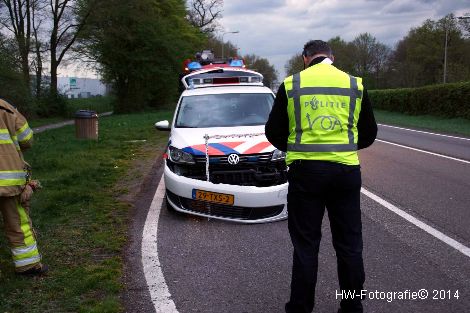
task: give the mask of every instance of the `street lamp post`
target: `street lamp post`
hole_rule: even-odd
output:
[[[443,83],[446,83],[447,71],[447,57],[448,39],[449,28],[446,22],[445,44],[444,55],[444,62],[443,79]],[[470,19],[470,16],[461,16],[459,17],[455,17],[460,20]]]
[[[235,34],[239,33],[238,29],[237,31],[233,31],[227,32],[222,33],[222,60],[224,57],[224,43],[223,38],[225,34]]]

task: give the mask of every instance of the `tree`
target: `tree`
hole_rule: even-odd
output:
[[[247,67],[248,68],[258,72],[262,74],[264,78],[263,80],[264,84],[270,88],[273,88],[278,79],[277,71],[275,70],[274,66],[270,64],[268,60],[265,58],[260,57],[254,54],[250,54],[243,57]]]
[[[470,13],[465,13],[463,16],[458,18],[459,20],[459,25],[465,34],[466,39],[467,38],[470,38]]]
[[[441,83],[443,80],[444,56],[446,32],[447,32],[447,82],[453,82],[467,80],[470,74],[470,61],[468,57],[470,46],[470,42],[464,39],[454,16],[450,14],[438,21],[426,20],[421,26],[411,29],[406,37],[399,42],[393,54],[392,62],[393,78],[397,86],[410,87],[415,87],[432,84]]]
[[[65,55],[74,44],[77,38],[84,26],[95,4],[95,0],[90,0],[86,2],[86,5],[78,0],[51,0],[49,6],[52,26],[50,30],[50,39],[49,43],[50,55],[50,67],[51,81],[50,90],[52,94],[57,94],[57,71],[59,66],[63,60]]]
[[[175,99],[178,85],[178,78],[183,60],[189,55],[194,55],[194,47],[201,45],[202,39],[199,30],[191,26],[185,16],[185,3],[181,0],[168,0],[164,1],[146,0],[135,0],[124,3],[120,0],[110,0],[97,3],[80,39],[83,50],[90,59],[95,60],[98,64],[98,68],[104,80],[111,84],[117,97],[115,108],[115,112],[129,112],[143,109],[147,106],[159,107]]]
[[[222,47],[223,45],[224,55],[226,57],[234,57],[238,55],[238,47],[230,42],[231,41],[223,42],[219,37],[209,34],[207,37],[207,39],[201,48],[204,49],[208,49],[213,51],[215,55],[216,58],[221,58],[222,56]]]
[[[223,0],[188,0],[188,6],[189,8],[187,17],[190,22],[194,27],[199,28],[201,32],[208,34],[209,33],[214,33],[220,26],[218,21],[222,16],[222,12]]]
[[[337,36],[327,41],[333,51],[334,59],[334,63],[336,67],[346,72],[350,73],[354,72],[355,61],[351,52],[352,48],[352,44],[345,41],[338,36]]]
[[[32,113],[32,109],[30,105],[29,93],[26,85],[24,81],[20,61],[17,57],[18,56],[16,40],[7,38],[2,34],[0,32],[0,98],[7,100],[17,107],[22,113],[29,115]]]
[[[377,39],[368,33],[364,33],[357,36],[351,43],[351,48],[354,64],[352,74],[362,77],[368,88],[372,89],[380,87],[382,82],[383,74],[389,62],[390,48],[383,44],[377,41]]]
[[[366,79],[367,80],[369,75],[373,70],[374,56],[374,52],[376,43],[376,39],[372,35],[368,33],[363,33],[358,36],[352,41],[353,57],[355,61],[354,69],[354,73]]]
[[[285,65],[285,67],[286,75],[289,76],[299,72],[303,70],[304,68],[304,64],[302,56],[300,52],[289,59]]]
[[[48,4],[43,1],[37,0],[32,3],[31,8],[31,18],[33,38],[33,51],[35,55],[34,60],[31,67],[35,69],[35,93],[36,99],[40,99],[42,95],[42,90],[43,58],[43,54],[48,50],[44,46],[43,40],[40,38],[42,31],[42,24],[45,22],[46,18],[44,15],[44,10]]]
[[[384,44],[378,42],[374,47],[373,56],[373,66],[372,71],[374,79],[374,88],[385,88],[388,84],[388,77],[387,73],[390,67],[390,59],[392,51],[389,47]]]
[[[14,35],[17,45],[18,53],[20,58],[23,80],[26,87],[29,91],[30,81],[30,70],[29,57],[31,41],[31,3],[35,0],[0,0],[0,24]],[[6,7],[6,11],[2,9]]]

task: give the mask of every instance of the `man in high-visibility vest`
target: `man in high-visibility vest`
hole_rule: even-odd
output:
[[[28,210],[26,207],[30,206],[25,199],[25,194],[31,194],[31,186],[29,182],[28,164],[24,160],[22,151],[31,147],[33,133],[23,115],[18,112],[12,105],[0,99],[0,210],[3,217],[4,228],[11,250],[16,273],[24,275],[41,275],[47,272],[47,267],[41,263],[41,256],[39,253],[35,236]]]
[[[287,152],[286,162],[289,167],[288,176],[288,227],[294,249],[290,301],[285,305],[286,312],[312,312],[314,307],[315,289],[317,279],[318,255],[321,236],[321,226],[325,208],[327,208],[334,247],[336,251],[339,284],[341,291],[350,291],[360,295],[365,280],[362,253],[363,248],[360,203],[361,174],[357,150],[370,146],[376,138],[377,126],[369,100],[360,78],[349,75],[332,65],[334,58],[330,47],[326,42],[319,40],[306,42],[302,55],[305,67],[302,71],[286,78],[279,88],[272,110],[265,128],[267,138],[277,149]],[[360,296],[352,299],[341,298],[339,313],[363,312]]]

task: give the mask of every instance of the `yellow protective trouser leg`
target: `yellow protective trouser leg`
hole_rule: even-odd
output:
[[[29,215],[25,209],[20,203],[20,196],[16,196],[12,197],[0,197],[0,210],[3,217],[5,232],[10,245],[16,272],[21,272],[40,265],[41,257],[38,250],[36,241]]]

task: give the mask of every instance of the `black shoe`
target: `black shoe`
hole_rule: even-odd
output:
[[[39,266],[31,268],[25,271],[20,272],[16,272],[17,275],[26,276],[31,276],[29,277],[36,276],[42,276],[47,274],[48,270],[49,270],[47,265],[41,264]]]

